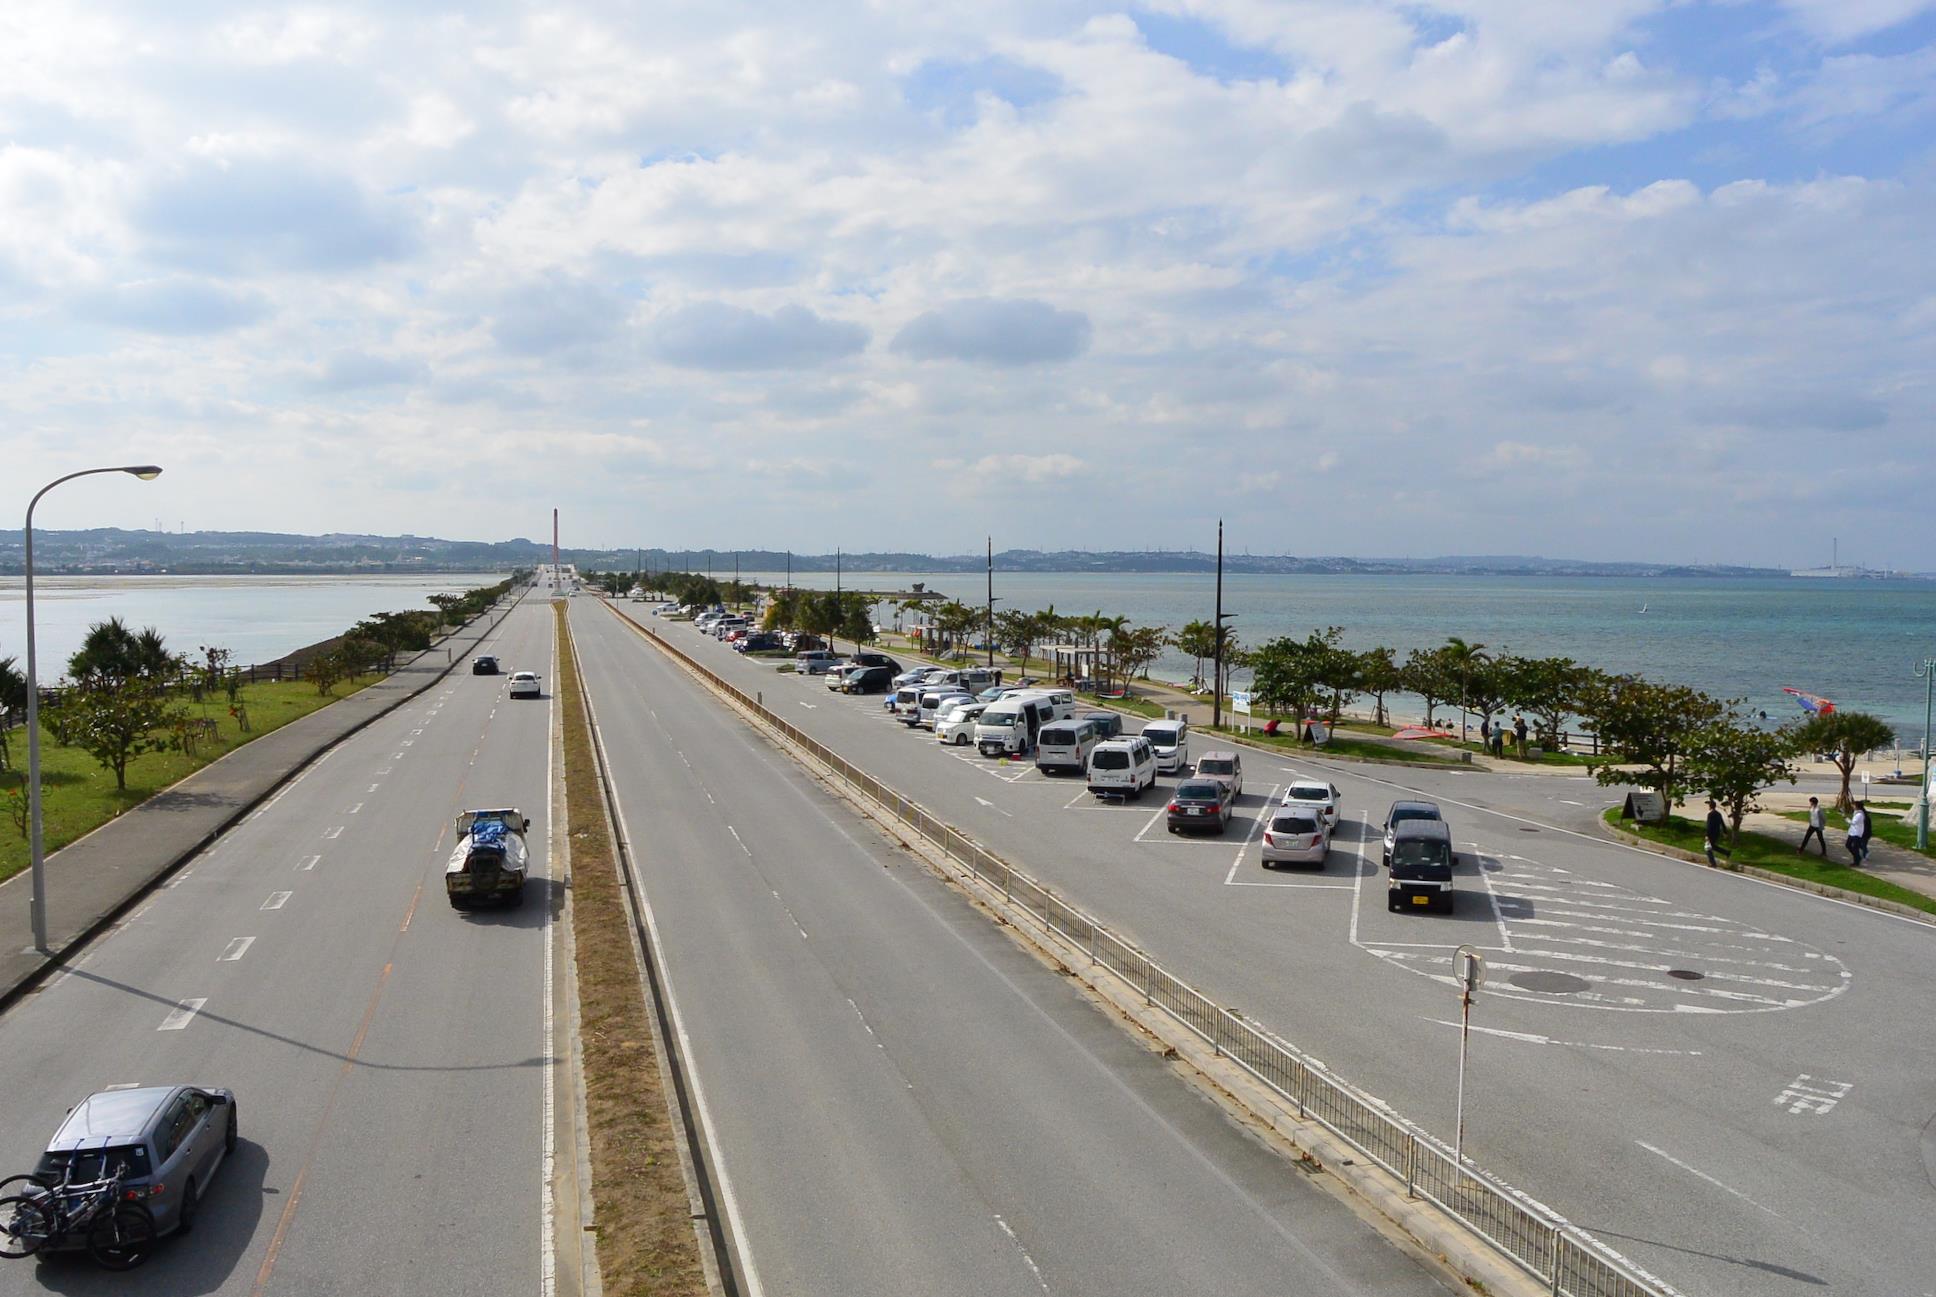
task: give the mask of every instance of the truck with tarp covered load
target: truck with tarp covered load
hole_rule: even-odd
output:
[[[447,895],[453,908],[462,909],[489,902],[520,905],[528,877],[529,855],[525,837],[529,822],[521,811],[511,808],[466,810],[456,818],[457,842],[448,861],[445,876]]]

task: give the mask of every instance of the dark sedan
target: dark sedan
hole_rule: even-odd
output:
[[[1235,793],[1231,785],[1221,780],[1191,778],[1179,784],[1167,807],[1167,828],[1172,833],[1203,830],[1222,834],[1233,816]]]
[[[476,675],[494,675],[499,674],[500,670],[498,659],[493,656],[486,655],[474,658],[471,667],[471,674]]]

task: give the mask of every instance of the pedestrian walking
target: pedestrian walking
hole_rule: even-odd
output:
[[[1515,715],[1513,727],[1519,754],[1523,759],[1527,753],[1528,727],[1523,715]]]
[[[1825,858],[1826,854],[1825,827],[1825,815],[1817,797],[1810,796],[1807,826],[1804,837],[1798,849],[1798,854],[1805,854],[1808,842],[1812,839],[1817,842],[1820,855]]]
[[[1724,855],[1731,856],[1731,852],[1723,843],[1723,836],[1726,831],[1726,822],[1715,801],[1709,799],[1705,826],[1705,850],[1708,863],[1712,866],[1717,865],[1716,856],[1717,851]]]
[[[1846,843],[1855,866],[1859,867],[1864,863],[1868,850],[1868,843],[1871,830],[1869,816],[1865,802],[1858,802],[1849,822]]]
[[[1492,747],[1491,740],[1492,728],[1489,714],[1482,718],[1480,729],[1483,750],[1490,751]]]

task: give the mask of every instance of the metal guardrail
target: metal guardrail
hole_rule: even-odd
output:
[[[980,882],[995,890],[1096,965],[1106,966],[1143,996],[1296,1108],[1299,1118],[1316,1121],[1405,1185],[1408,1196],[1427,1200],[1546,1285],[1557,1297],[1678,1297],[1676,1290],[1626,1261],[1595,1238],[1466,1159],[1462,1166],[1447,1145],[1289,1046],[1270,1037],[1176,977],[1148,955],[1038,881],[766,708],[763,700],[730,683],[652,631],[618,615],[721,692],[728,695],[936,847]]]

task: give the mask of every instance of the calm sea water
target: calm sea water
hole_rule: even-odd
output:
[[[1223,600],[1241,642],[1251,645],[1336,624],[1352,648],[1436,646],[1455,635],[1495,650],[1533,656],[1562,655],[1604,669],[1688,684],[1784,719],[1798,711],[1780,689],[1791,686],[1885,718],[1909,740],[1921,740],[1925,683],[1914,676],[1915,664],[1936,654],[1936,582],[1874,582],[1828,579],[1593,579],[1541,577],[1226,575]],[[996,606],[1127,616],[1135,623],[1175,626],[1213,615],[1213,579],[1195,574],[1013,574],[995,573]],[[986,595],[980,574],[857,573],[843,578],[847,588],[908,589],[914,581],[977,606]],[[1159,678],[1188,679],[1193,663],[1172,655],[1152,669]],[[795,574],[796,585],[832,586],[831,574]]]
[[[194,655],[200,644],[230,648],[238,665],[270,662],[290,652],[339,634],[360,619],[381,611],[429,610],[428,595],[470,589],[502,581],[503,574],[442,574],[436,575],[304,576],[187,576],[37,577],[35,584],[35,623],[41,675],[45,680],[58,677],[92,625],[117,615],[136,630],[154,625],[173,651]],[[0,659],[12,655],[25,670],[24,579],[0,577]]]

